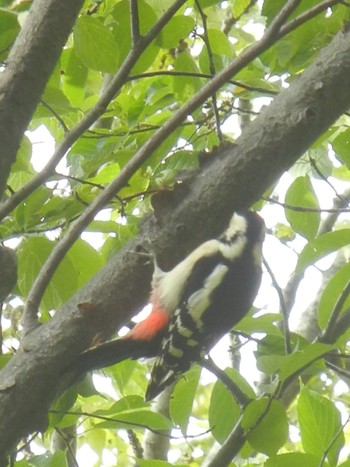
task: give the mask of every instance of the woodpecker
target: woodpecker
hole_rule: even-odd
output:
[[[250,309],[260,286],[261,278],[261,253],[265,230],[263,220],[253,211],[234,213],[227,229],[216,239],[208,240],[199,246],[168,272],[164,272],[155,264],[150,301],[152,308],[148,317],[133,327],[126,336],[106,343],[86,351],[80,355],[77,365],[80,373],[111,365],[128,358],[156,357],[145,397],[146,401],[153,399],[168,386],[180,378],[183,373],[188,370],[193,363],[199,363],[224,334],[231,330]]]

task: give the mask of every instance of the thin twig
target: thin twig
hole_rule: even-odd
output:
[[[280,305],[283,317],[283,322],[285,341],[285,348],[286,354],[290,354],[292,350],[291,347],[290,333],[289,324],[289,315],[287,307],[285,301],[283,292],[277,281],[273,272],[265,258],[263,258],[263,263],[267,270],[271,278],[273,284],[276,290],[279,297]]]
[[[350,208],[317,208],[298,206],[288,204],[269,197],[262,197],[262,199],[271,203],[274,204],[278,205],[286,209],[288,209],[299,212],[314,212],[319,213],[324,212],[333,213],[350,212]]]
[[[326,0],[316,5],[298,16],[283,26],[281,28],[278,35],[278,39],[284,36],[298,27],[311,19],[329,8],[334,5],[339,4],[344,4],[342,0]]]
[[[137,427],[141,428],[146,429],[160,436],[169,437],[172,439],[180,439],[178,440],[184,439],[184,436],[176,436],[165,434],[163,430],[157,430],[150,427],[146,424],[139,423],[135,422],[131,422],[113,417],[109,417],[92,413],[81,411],[66,411],[54,409],[50,409],[49,413],[61,414],[70,415],[83,416],[100,420],[105,421],[119,423],[124,425]],[[205,432],[194,435],[186,435],[186,439],[191,439],[191,438],[195,439],[201,436],[205,435],[212,430],[205,430]]]
[[[332,334],[328,333],[326,335],[322,336],[322,340],[325,342],[333,342],[339,337],[349,328],[350,324],[350,307],[348,308],[342,312],[339,318],[335,324],[334,327]]]
[[[324,336],[328,336],[332,335],[340,314],[344,305],[346,300],[348,297],[350,293],[350,279],[349,281],[339,297],[338,298],[329,319],[328,324],[324,332]]]
[[[185,118],[208,98],[230,78],[273,44],[280,27],[302,0],[289,0],[272,22],[262,38],[247,49],[227,67],[220,72],[174,114],[159,130],[154,133],[126,164],[117,176],[104,191],[99,194],[86,209],[79,219],[71,224],[65,235],[54,248],[37,277],[29,293],[25,310],[23,326],[26,333],[37,325],[37,311],[43,295],[55,271],[69,249],[79,236],[85,227],[89,224],[100,209],[107,204],[126,183],[135,172],[153,152],[177,127]],[[184,3],[179,0],[178,4]]]
[[[91,182],[87,180],[77,177],[69,175],[63,174],[56,172],[55,173],[55,177],[59,178],[60,179],[70,180],[83,184],[88,185],[93,187],[98,188],[102,190],[105,188],[103,185]]]
[[[341,198],[336,197],[333,201],[334,208],[337,208],[337,211],[328,215],[326,219],[322,220],[319,227],[318,234],[319,235],[323,234],[332,230],[337,219],[339,215],[342,211],[341,210],[343,207],[348,206],[350,199],[350,188],[341,193]]]
[[[348,204],[344,198],[339,194],[333,185],[323,173],[319,167],[318,166],[315,159],[309,156],[309,160],[311,165],[322,180],[332,189],[335,194],[335,195],[344,205]]]
[[[133,451],[133,453],[136,459],[142,459],[143,457],[143,449],[139,440],[136,434],[132,429],[128,429],[127,431],[128,439]]]
[[[337,431],[327,447],[324,452],[322,458],[320,462],[319,467],[322,467],[325,463],[327,456],[331,449],[334,445],[339,436],[342,434],[344,429],[349,422],[350,420],[350,414],[345,421]]]
[[[226,387],[237,401],[241,407],[245,407],[248,403],[252,401],[252,399],[244,393],[241,389],[224,371],[219,368],[209,356],[208,356],[200,362],[201,366],[205,368],[216,376]]]
[[[46,102],[42,99],[40,101],[43,106],[48,109],[57,120],[62,127],[64,133],[68,133],[69,129],[66,125],[64,121],[58,113]]]
[[[140,32],[139,17],[138,4],[138,0],[130,0],[130,13],[131,29],[132,43],[132,47],[135,48],[139,42],[140,38]]]
[[[204,31],[203,38],[207,51],[209,62],[209,70],[211,75],[214,76],[216,73],[215,64],[208,33],[207,18],[206,14],[205,14],[200,5],[199,0],[195,0],[195,4],[199,13],[201,17]],[[218,134],[218,138],[221,142],[223,138],[221,127],[220,118],[217,103],[217,98],[215,93],[213,93],[212,98],[212,105],[215,118],[217,134]]]
[[[72,439],[73,439],[72,435],[69,435],[66,433],[60,428],[56,426],[55,430],[61,438],[63,441],[66,447],[67,452],[67,456],[69,453],[69,455],[71,462],[73,462],[75,467],[79,467],[79,465],[76,458],[76,453],[75,453],[73,448],[72,447]],[[75,435],[76,437],[76,432]]]
[[[168,76],[187,77],[202,78],[211,79],[215,76],[207,73],[197,72],[192,72],[169,70],[157,70],[159,71],[146,72],[141,74],[129,75],[128,81],[138,80],[139,79],[150,78],[158,76]],[[275,96],[279,92],[259,87],[252,86],[235,80],[229,79],[227,82],[248,91],[258,92],[264,94],[269,94]]]
[[[325,363],[327,367],[328,368],[338,375],[339,375],[344,378],[349,379],[350,379],[350,372],[341,368],[340,367],[325,359]],[[345,356],[340,354],[335,356],[342,358],[350,358],[350,356]]]

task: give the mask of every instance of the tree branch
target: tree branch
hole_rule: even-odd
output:
[[[130,12],[131,26],[132,44],[132,48],[136,48],[138,43],[140,39],[140,35],[139,16],[138,5],[137,0],[130,0]]]
[[[52,72],[84,1],[80,0],[34,0],[26,20],[10,52],[5,69],[0,74],[0,145],[1,149],[0,164],[0,200],[6,187],[6,182],[10,172],[10,168],[15,159],[20,142],[43,92],[45,86]]]
[[[350,106],[350,91],[348,77],[350,73],[350,29],[339,33],[309,69],[287,89],[247,127],[234,146],[225,149],[218,155],[189,183],[185,181],[171,193],[161,193],[152,201],[156,213],[143,221],[142,232],[125,246],[118,254],[59,310],[52,319],[26,336],[17,352],[0,374],[0,457],[9,452],[23,436],[37,429],[45,429],[48,408],[54,399],[65,390],[71,382],[71,376],[65,370],[82,350],[88,347],[96,334],[107,337],[147,301],[152,270],[136,252],[147,239],[154,245],[161,266],[165,268],[173,266],[177,261],[202,241],[219,233],[223,228],[234,209],[247,207],[257,200],[276,179],[297,160],[302,153]],[[79,311],[78,305],[83,302],[94,303],[93,311]],[[343,313],[339,321],[346,316],[348,321],[341,323],[349,325],[349,314]],[[236,439],[240,441],[241,433],[236,433]]]

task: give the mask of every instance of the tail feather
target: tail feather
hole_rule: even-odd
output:
[[[149,357],[153,357],[157,355],[159,344],[152,341],[144,341],[120,338],[120,339],[113,340],[90,349],[80,354],[76,363],[76,368],[79,373],[83,373],[94,370],[110,366],[129,358],[134,359]]]
[[[147,388],[145,396],[145,401],[147,402],[153,399],[162,392],[165,388],[169,386],[179,379],[183,372],[170,369],[166,370],[166,372],[158,366],[154,366],[152,373],[152,377]]]

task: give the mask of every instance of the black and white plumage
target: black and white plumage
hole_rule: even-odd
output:
[[[262,220],[255,212],[236,212],[232,217],[228,227],[219,238],[206,241],[188,255],[169,272],[163,272],[157,266],[153,275],[151,300],[152,310],[149,316],[143,321],[135,326],[124,338],[109,342],[81,354],[79,365],[81,371],[107,366],[127,358],[156,357],[145,399],[152,399],[189,369],[192,363],[200,362],[221,337],[225,334],[249,311],[260,286],[261,276],[261,251],[265,228]]]
[[[210,240],[202,244],[163,277],[155,281],[154,292],[162,306],[172,310],[167,330],[162,342],[161,350],[155,362],[146,395],[146,400],[152,399],[166,387],[181,376],[195,362],[199,362],[205,356],[221,337],[225,334],[249,311],[260,286],[261,276],[261,251],[264,234],[264,225],[262,219],[253,212],[235,213],[227,229],[218,239]]]

